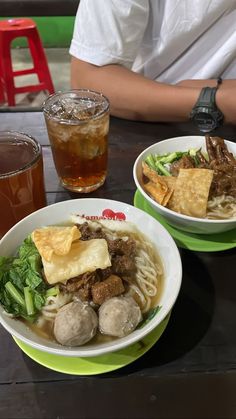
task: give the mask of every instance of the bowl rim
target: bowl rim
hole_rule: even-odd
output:
[[[137,172],[138,165],[142,162],[143,157],[149,150],[153,149],[157,145],[178,140],[190,138],[206,138],[203,136],[183,136],[179,137],[168,138],[162,141],[153,144],[142,151],[137,157],[134,163],[133,168],[133,176],[136,186],[145,198],[147,200],[152,204],[153,204],[159,208],[163,211],[170,215],[175,215],[176,217],[185,221],[188,220],[194,222],[199,222],[205,224],[217,225],[232,224],[236,223],[236,219],[224,219],[220,220],[216,219],[217,220],[203,218],[199,218],[186,215],[173,211],[168,208],[163,206],[158,203],[147,194],[144,190],[138,179]],[[236,143],[232,142],[233,141],[223,140],[227,143],[232,144],[236,147]]]
[[[163,307],[146,325],[139,329],[134,330],[131,334],[110,342],[110,345],[104,348],[102,345],[90,349],[86,349],[86,346],[75,347],[75,349],[58,344],[58,348],[48,347],[44,344],[33,342],[28,338],[23,336],[10,325],[5,320],[7,315],[2,312],[0,310],[0,323],[9,333],[28,345],[34,348],[51,354],[69,357],[77,356],[80,357],[92,357],[114,352],[131,345],[140,340],[160,324],[172,309],[179,294],[182,282],[182,277],[183,273],[182,262],[179,250],[174,240],[170,234],[160,222],[142,210],[124,202],[110,199],[96,198],[77,198],[56,203],[49,205],[38,210],[21,220],[16,224],[4,235],[0,241],[0,247],[4,242],[14,231],[16,229],[27,220],[40,214],[47,212],[49,208],[62,207],[67,204],[69,205],[76,202],[80,203],[84,201],[97,202],[99,201],[105,205],[111,202],[115,205],[116,203],[127,207],[145,217],[151,219],[154,224],[158,225],[159,231],[162,231],[168,238],[176,259],[176,270],[175,275],[176,281],[175,292],[172,296],[167,307]],[[70,348],[69,352],[66,350]]]

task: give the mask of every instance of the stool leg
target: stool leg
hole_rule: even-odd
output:
[[[45,89],[47,89],[50,94],[54,93],[55,92],[48,65],[47,62],[46,56],[44,51],[42,43],[37,31],[34,31],[28,38],[29,47],[30,49],[34,64],[34,69],[35,71],[38,75],[39,81],[45,85]]]
[[[0,103],[1,103],[5,102],[4,87],[4,81],[2,67],[2,63],[0,58]]]
[[[10,106],[15,106],[15,89],[13,72],[11,56],[10,43],[11,41],[5,39],[3,43],[0,38],[0,49],[2,57],[2,66],[1,64],[2,79],[5,85],[6,94],[9,107]]]
[[[4,103],[5,101],[4,90],[3,85],[1,79],[0,82],[0,103]]]

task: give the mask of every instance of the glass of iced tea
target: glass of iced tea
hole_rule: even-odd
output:
[[[29,214],[46,205],[46,199],[44,186],[43,167],[43,162],[42,158],[41,147],[36,140],[27,134],[11,131],[0,131],[0,222],[0,238],[17,222]]]
[[[108,143],[109,119],[109,100],[101,94],[93,91],[81,89],[64,92],[60,92],[49,96],[43,105],[43,109],[54,161],[57,172],[63,187],[75,192],[86,193],[93,191],[100,187],[105,182],[107,171]]]

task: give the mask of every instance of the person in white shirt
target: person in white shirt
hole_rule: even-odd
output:
[[[80,0],[74,27],[74,33],[70,48],[71,59],[71,88],[87,88],[101,92],[109,98],[111,105],[111,113],[116,116],[133,120],[162,121],[184,121],[189,119],[189,114],[197,101],[202,88],[206,86],[212,87],[216,86],[216,79],[220,76],[223,80],[216,94],[216,104],[223,114],[225,122],[236,124],[236,0],[156,0]]]

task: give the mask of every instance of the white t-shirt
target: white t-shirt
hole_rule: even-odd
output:
[[[219,76],[236,79],[236,0],[96,0],[80,0],[74,28],[74,33],[70,48],[70,54],[84,61],[100,66],[108,64],[120,64],[139,73],[151,79],[169,83],[173,83],[187,79],[197,79],[214,78]]]

